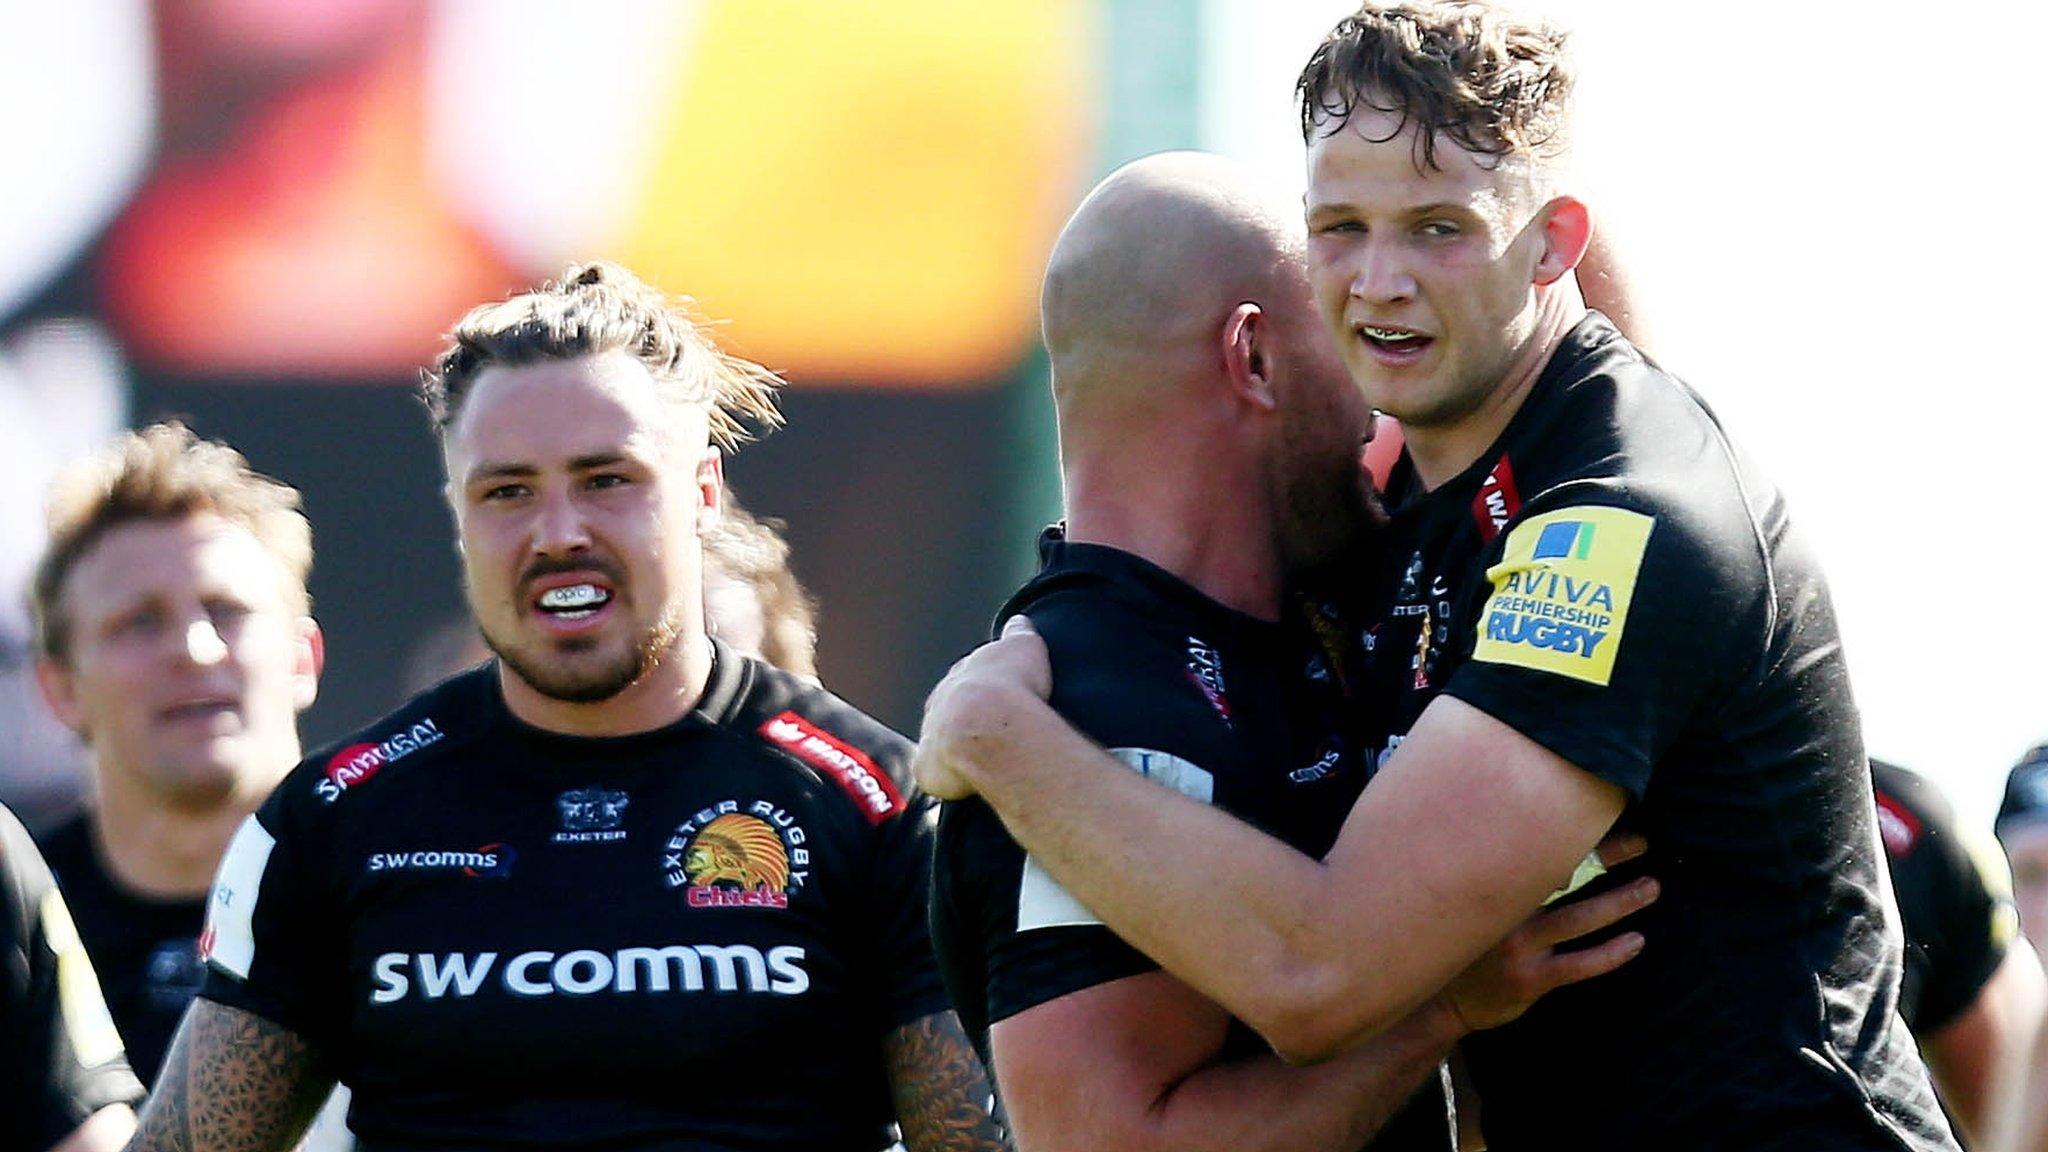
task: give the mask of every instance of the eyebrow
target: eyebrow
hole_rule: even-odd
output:
[[[484,461],[470,469],[465,478],[465,483],[475,483],[486,479],[529,478],[539,474],[540,468],[527,463]],[[602,451],[580,455],[571,459],[568,464],[569,470],[579,472],[611,467],[630,462],[630,458],[620,451]]]

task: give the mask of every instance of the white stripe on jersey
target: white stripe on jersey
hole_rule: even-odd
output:
[[[222,860],[208,905],[207,922],[202,938],[202,952],[212,966],[239,979],[247,979],[255,951],[253,920],[261,882],[276,841],[252,814],[239,827]]]
[[[1062,887],[1034,858],[1026,857],[1021,878],[1016,930],[1020,932],[1051,927],[1099,925],[1103,922]],[[1112,755],[1142,775],[1184,795],[1205,803],[1213,803],[1214,777],[1209,771],[1184,759],[1160,751],[1129,747],[1109,749]]]

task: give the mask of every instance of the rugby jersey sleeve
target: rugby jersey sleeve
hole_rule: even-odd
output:
[[[8,813],[0,809],[0,1148],[46,1148],[56,1143],[104,1106],[138,1100],[143,1091],[130,1069],[85,951],[53,880],[27,835]]]
[[[1157,968],[1157,964],[1119,938],[1014,843],[987,805],[971,801],[950,806],[941,828],[934,908],[948,957],[948,978],[965,1020],[979,1019],[983,1027],[1070,993]],[[1040,600],[1027,611],[1052,656],[1054,690],[1051,703],[1067,720],[1131,767],[1187,794],[1213,803],[1211,766],[1203,763],[1231,740],[1188,672],[1185,639],[1177,645],[1129,608],[1099,596],[1074,591]]]
[[[1767,594],[1762,560],[1753,539],[1719,538],[1692,517],[1645,502],[1603,504],[1555,502],[1528,510],[1491,546],[1464,642],[1471,656],[1453,675],[1444,691],[1495,717],[1575,765],[1641,799],[1652,771],[1713,687],[1744,675],[1730,663],[1738,638],[1755,650],[1765,630]]]
[[[200,996],[259,1015],[296,1033],[319,1049],[339,1042],[346,1017],[347,945],[343,934],[344,912],[333,875],[339,863],[334,831],[337,809],[313,790],[318,774],[310,761],[284,779],[263,806],[237,829],[222,860],[209,899],[201,947],[208,971]]]

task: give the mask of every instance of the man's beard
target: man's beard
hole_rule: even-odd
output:
[[[503,666],[539,694],[564,703],[586,704],[607,701],[640,681],[656,669],[676,642],[681,623],[667,614],[649,628],[614,659],[597,668],[580,671],[561,667],[549,652],[535,657],[494,636],[488,627],[478,626],[486,645],[496,654]],[[597,641],[578,637],[561,645],[569,653],[589,651]]]

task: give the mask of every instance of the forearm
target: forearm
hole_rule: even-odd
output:
[[[186,1014],[141,1117],[140,1129],[129,1145],[129,1152],[284,1152],[297,1142],[333,1083],[320,1070],[315,1053],[300,1036],[261,1017],[199,998]]]
[[[907,1024],[891,1033],[884,1041],[886,1067],[904,1145],[912,1152],[1006,1152],[1010,1146],[991,1112],[994,1087],[954,1013],[948,1010]]]
[[[1291,1067],[1272,1055],[1206,1067],[1168,1088],[1151,1109],[1149,1148],[1201,1152],[1354,1152],[1381,1130],[1419,1090],[1435,1081],[1442,1061],[1465,1032],[1453,1016],[1431,1002],[1372,1040],[1330,1061],[1308,1067]]]
[[[1329,927],[1314,911],[1329,900],[1324,865],[1218,810],[1168,791],[1134,773],[1067,724],[1051,707],[1028,692],[980,691],[955,713],[960,723],[947,734],[942,754],[995,809],[1014,838],[1077,898],[1128,941],[1208,998],[1265,1033],[1263,998],[1275,989],[1300,990],[1302,972],[1322,952],[1317,930]],[[1396,1018],[1413,1005],[1405,1002],[1389,1015]]]

